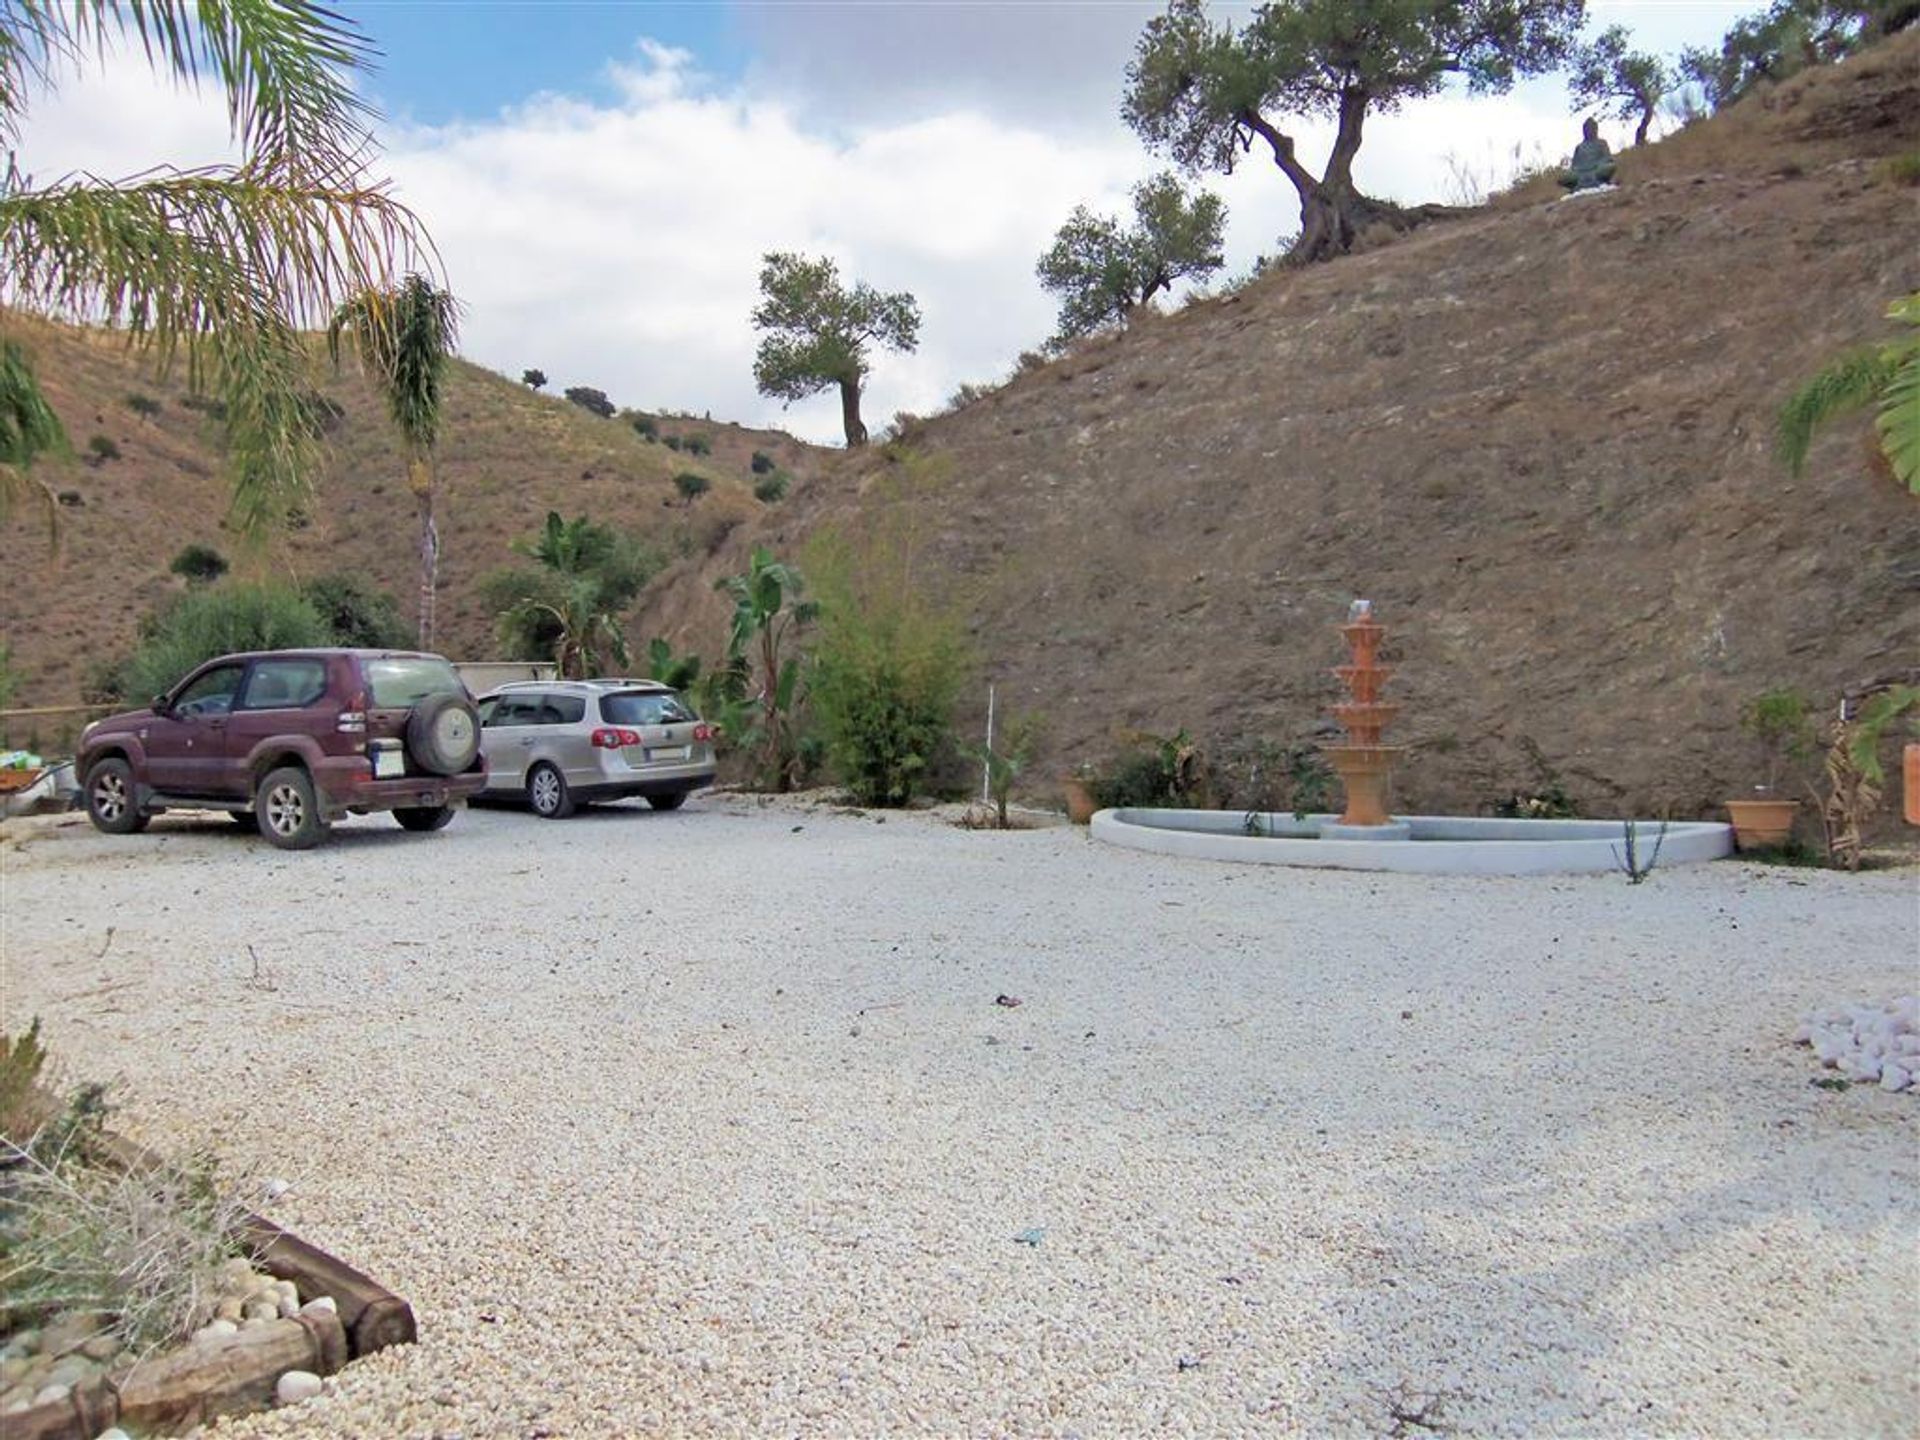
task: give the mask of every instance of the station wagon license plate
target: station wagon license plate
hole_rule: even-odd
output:
[[[404,755],[398,750],[382,748],[373,754],[375,778],[402,778],[405,773]]]
[[[690,758],[691,747],[686,745],[671,747],[650,748],[646,752],[647,761],[685,760]]]

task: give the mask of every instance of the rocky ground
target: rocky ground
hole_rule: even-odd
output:
[[[5,827],[2,1024],[38,1016],[74,1076],[120,1077],[124,1128],[162,1149],[213,1144],[238,1172],[292,1182],[269,1213],[412,1300],[422,1342],[354,1364],[311,1401],[215,1428],[232,1437],[849,1434],[1699,1434],[1900,1435],[1920,1410],[1920,1104],[1865,1083],[1841,1090],[1793,1032],[1803,1014],[1913,994],[1914,872],[1851,875],[1722,864],[1661,870],[1639,888],[1613,876],[1477,880],[1232,868],[1097,847],[1081,830],[968,831],[936,819],[708,797],[671,816],[617,806],[559,824],[482,810],[429,837],[369,817],[309,855],[280,854],[218,818],[164,817],[145,835],[110,840],[67,816]]]

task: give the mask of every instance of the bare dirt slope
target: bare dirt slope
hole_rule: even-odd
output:
[[[1559,777],[1593,814],[1656,805],[1693,813],[1761,777],[1736,725],[1742,700],[1783,683],[1825,699],[1920,662],[1920,505],[1871,468],[1865,420],[1835,427],[1796,481],[1770,455],[1772,415],[1794,386],[1842,347],[1884,337],[1887,301],[1920,287],[1916,192],[1881,162],[1920,138],[1920,34],[1846,66],[1808,76],[1630,163],[1620,192],[1490,210],[1338,263],[1279,275],[1075,353],[917,430],[913,443],[950,461],[950,477],[923,504],[929,568],[967,613],[1002,699],[1047,717],[1047,766],[1112,752],[1116,727],[1190,731],[1218,753],[1250,735],[1293,740],[1324,726],[1348,599],[1371,596],[1388,624],[1404,717],[1394,738],[1414,746],[1396,795],[1401,809],[1472,808]],[[759,538],[790,554],[813,528],[867,524],[889,460],[876,452],[660,585],[639,626],[712,644],[723,618],[709,585]]]
[[[158,381],[114,337],[47,326],[30,332],[37,363],[78,453],[72,459],[43,462],[34,472],[78,503],[59,508],[59,553],[48,557],[42,515],[22,513],[4,530],[8,582],[0,596],[0,632],[20,680],[15,705],[54,705],[74,702],[92,662],[131,649],[139,620],[183,586],[167,567],[182,546],[198,541],[239,562],[243,547],[221,527],[228,499],[218,429],[205,412],[188,407],[183,375]],[[763,450],[803,488],[827,454],[785,435],[697,419],[657,417],[661,435],[706,436],[713,453],[701,458],[645,442],[624,420],[599,418],[557,396],[541,395],[492,372],[459,362],[450,375],[439,461],[443,553],[438,645],[452,655],[475,658],[493,653],[492,620],[476,593],[479,577],[514,559],[507,544],[536,530],[550,508],[638,530],[670,552],[703,552],[762,506],[751,495],[751,455]],[[306,525],[275,545],[262,564],[303,577],[334,571],[359,572],[394,594],[412,619],[417,529],[401,456],[376,392],[351,370],[338,376],[316,363],[316,383],[342,410],[328,437],[332,455]],[[710,477],[714,489],[689,507],[679,498],[672,477],[685,469]],[[98,433],[115,443],[121,458],[88,464],[87,444]],[[160,413],[145,419],[126,403],[137,394],[160,402]]]

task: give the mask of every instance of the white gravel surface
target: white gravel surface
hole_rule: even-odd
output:
[[[967,832],[927,819],[709,797],[672,816],[618,806],[559,823],[482,810],[424,837],[377,817],[343,826],[328,849],[286,856],[222,821],[165,817],[146,835],[111,840],[68,818],[10,824],[1,840],[5,1025],[37,1015],[75,1075],[124,1077],[125,1126],[157,1146],[212,1142],[239,1170],[292,1182],[269,1213],[409,1297],[422,1343],[357,1363],[300,1406],[215,1426],[222,1436],[1382,1434],[1468,1434],[1912,1436],[1920,1413],[1920,1105],[1868,1085],[1834,1092],[1792,1029],[1809,1009],[1915,991],[1915,872],[1840,874],[1720,864],[1620,878],[1467,879],[1228,867],[1091,845],[1083,831]]]

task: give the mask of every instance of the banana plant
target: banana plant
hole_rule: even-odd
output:
[[[805,584],[797,569],[776,559],[761,545],[752,551],[746,573],[725,577],[715,584],[736,603],[730,630],[729,658],[742,659],[757,652],[757,663],[748,662],[748,674],[758,681],[751,732],[741,737],[744,747],[758,751],[763,782],[778,792],[792,788],[795,757],[792,716],[799,695],[800,659],[785,648],[799,630],[818,616],[818,604],[800,599]]]
[[[1789,398],[1777,420],[1777,449],[1795,476],[1801,474],[1815,432],[1829,420],[1874,405],[1881,449],[1896,479],[1912,493],[1920,496],[1920,291],[1892,302],[1886,317],[1907,327],[1906,333],[1877,346],[1862,347],[1837,357]]]

